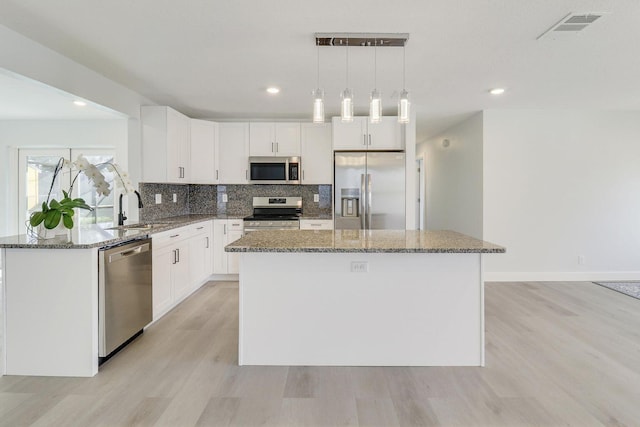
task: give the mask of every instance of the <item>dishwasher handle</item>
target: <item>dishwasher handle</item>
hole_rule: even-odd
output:
[[[115,262],[120,260],[138,255],[149,251],[150,246],[149,243],[145,243],[136,247],[120,251],[109,255],[108,260],[109,263]]]

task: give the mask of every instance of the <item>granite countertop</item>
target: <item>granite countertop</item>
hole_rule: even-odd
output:
[[[250,233],[225,247],[226,252],[289,252],[364,253],[505,253],[505,248],[491,243],[476,239],[454,231],[376,230],[328,230],[324,231],[306,230],[283,230],[278,231],[258,231]]]
[[[153,234],[212,219],[233,219],[238,217],[222,215],[201,215],[193,214],[174,217],[164,218],[153,221],[143,222],[139,224],[154,224],[154,228],[145,230],[127,228],[138,224],[128,224],[124,227],[104,228],[94,225],[75,227],[71,232],[71,238],[69,242],[65,236],[45,240],[26,234],[4,237],[0,237],[0,248],[60,249],[85,249],[109,246],[136,239],[141,239]]]

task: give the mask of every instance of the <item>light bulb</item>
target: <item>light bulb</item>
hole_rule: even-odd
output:
[[[346,88],[342,93],[341,112],[341,122],[352,122],[354,117],[353,114],[353,95],[350,89]]]
[[[319,88],[313,91],[314,104],[313,102],[313,123],[324,123],[325,119],[324,110],[324,95],[323,90]]]
[[[410,106],[409,95],[407,91],[403,89],[400,95],[398,106],[398,123],[409,123],[410,115]]]
[[[381,96],[380,92],[376,89],[371,92],[370,101],[370,111],[369,113],[370,123],[380,123],[382,119],[382,109]]]

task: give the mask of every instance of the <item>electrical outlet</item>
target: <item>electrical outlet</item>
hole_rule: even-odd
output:
[[[362,273],[367,273],[368,271],[368,262],[364,261],[356,262],[358,261],[352,261],[351,264],[351,272]]]
[[[162,195],[160,194],[155,194],[155,204],[161,204],[162,202]]]
[[[225,192],[222,196],[222,201],[223,203],[227,203],[228,201],[228,197],[226,193]]]
[[[177,194],[175,193],[173,193],[173,202],[176,203],[177,201]]]
[[[578,264],[581,265],[585,265],[586,261],[585,263],[585,256],[583,255],[578,255]]]
[[[314,194],[313,198],[314,202],[317,202],[315,203],[319,202],[319,194]]]

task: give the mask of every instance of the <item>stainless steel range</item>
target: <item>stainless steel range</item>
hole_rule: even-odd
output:
[[[248,232],[262,230],[278,230],[299,229],[299,218],[302,214],[302,197],[253,197],[253,215],[244,218],[244,231]]]

